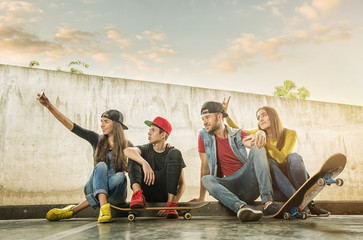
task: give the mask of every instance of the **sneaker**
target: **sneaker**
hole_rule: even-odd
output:
[[[178,218],[179,216],[178,212],[175,210],[166,210],[166,218],[169,219],[174,218]],[[168,202],[166,207],[178,207],[178,203],[172,202]]]
[[[98,221],[100,223],[108,223],[112,221],[111,212],[110,204],[108,203],[106,204],[100,208],[100,211]]]
[[[240,221],[245,222],[255,221],[259,220],[262,216],[262,212],[253,208],[253,207],[246,205],[244,205],[239,209],[237,213],[237,217]]]
[[[132,196],[130,204],[130,208],[134,209],[137,208],[145,208],[146,206],[146,201],[144,195],[142,193],[143,191],[141,190],[137,190],[139,191],[134,192]]]
[[[62,219],[69,219],[73,217],[73,213],[72,208],[76,206],[77,205],[70,205],[63,208],[62,209],[56,208],[52,209],[48,211],[46,215],[46,219],[50,221],[58,221]]]
[[[311,201],[308,205],[309,210],[310,208],[311,215],[315,215],[325,217],[329,216],[331,213],[328,211],[321,208],[314,203],[314,201]]]
[[[272,203],[269,204],[263,211],[263,215],[267,217],[272,217],[274,215],[279,211],[280,207],[276,204],[272,202]]]

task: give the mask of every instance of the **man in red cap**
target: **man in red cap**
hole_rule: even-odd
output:
[[[128,172],[133,192],[132,198],[130,204],[131,208],[146,208],[146,201],[151,202],[167,202],[167,207],[174,207],[178,206],[178,202],[184,192],[186,186],[185,181],[183,168],[186,166],[181,153],[177,148],[166,146],[166,141],[172,130],[171,124],[164,118],[160,117],[156,117],[153,121],[144,121],[149,128],[148,137],[149,143],[140,146],[125,148],[124,153],[129,159],[128,168]],[[157,217],[165,214],[167,218],[176,218],[179,216],[176,210],[158,211]]]

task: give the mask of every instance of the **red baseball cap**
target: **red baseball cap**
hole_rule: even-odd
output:
[[[158,127],[162,129],[170,135],[170,134],[172,130],[172,126],[171,125],[166,119],[159,116],[153,120],[153,122],[147,120],[144,122],[147,126],[156,125]]]

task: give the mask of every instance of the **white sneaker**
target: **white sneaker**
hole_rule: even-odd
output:
[[[244,205],[237,213],[237,217],[240,221],[245,222],[257,221],[258,220],[262,217],[263,213],[262,212],[251,207],[247,205]]]

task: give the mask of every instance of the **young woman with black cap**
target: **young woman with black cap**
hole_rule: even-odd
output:
[[[116,110],[110,110],[103,113],[101,117],[101,127],[103,134],[101,135],[89,130],[83,128],[74,123],[53,106],[43,92],[38,95],[37,100],[53,114],[56,119],[60,122],[68,129],[80,137],[86,140],[92,145],[94,153],[94,170],[89,180],[84,188],[85,200],[76,206],[70,205],[62,209],[55,208],[50,210],[46,215],[46,219],[50,221],[57,221],[61,219],[69,219],[82,210],[90,206],[94,208],[100,207],[98,222],[103,223],[112,221],[110,203],[115,204],[123,203],[126,199],[127,193],[127,182],[125,174],[127,170],[127,158],[122,151],[132,145],[126,138],[124,131],[128,129],[123,123],[123,117],[122,113]]]

